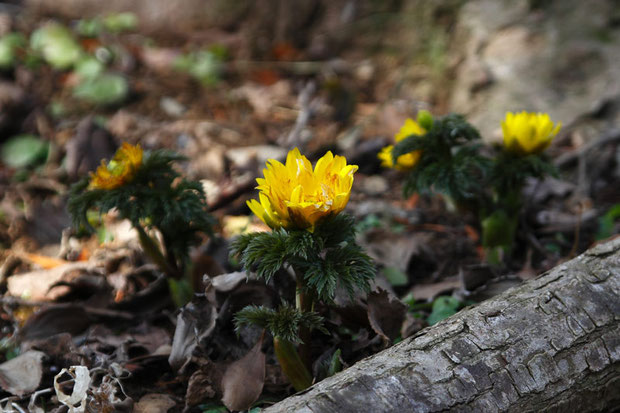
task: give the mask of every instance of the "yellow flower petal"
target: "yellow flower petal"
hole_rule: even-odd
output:
[[[399,156],[394,163],[393,154],[394,145],[389,145],[381,149],[377,156],[381,161],[381,166],[395,169],[405,171],[412,169],[416,165],[419,160],[421,155],[421,151],[415,151]],[[395,142],[399,142],[411,136],[420,136],[426,134],[427,131],[421,126],[415,120],[408,118],[395,136]]]
[[[508,112],[504,120],[501,124],[502,128],[505,150],[521,156],[540,153],[548,147],[561,128],[561,123],[554,125],[547,113],[529,113],[524,111],[519,113]]]
[[[101,189],[108,190],[120,187],[131,181],[142,164],[143,152],[139,145],[133,145],[124,142],[114,155],[113,159],[108,162],[102,161],[100,165],[95,172],[90,174],[90,178],[89,189]]]
[[[358,169],[356,165],[347,165],[344,156],[334,156],[330,151],[320,158],[313,169],[310,161],[295,148],[288,153],[286,163],[282,164],[275,160],[268,160],[266,169],[263,170],[264,178],[257,178],[260,203],[256,200],[248,201],[248,205],[252,212],[272,228],[305,229],[313,231],[317,223],[323,218],[341,212],[347,204],[352,186],[354,173]]]

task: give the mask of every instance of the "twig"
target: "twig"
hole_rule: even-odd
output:
[[[603,145],[620,139],[620,129],[612,129],[595,140],[588,142],[590,143],[585,144],[571,152],[564,154],[560,156],[555,159],[554,163],[556,167],[561,167],[577,159],[584,154],[585,154],[595,147]]]
[[[35,411],[35,407],[36,399],[40,396],[52,392],[53,388],[49,387],[51,388],[48,388],[36,391],[31,395],[29,404],[28,405],[28,410],[31,411]]]
[[[302,90],[298,98],[298,102],[300,109],[294,126],[282,143],[286,147],[290,149],[296,147],[303,149],[306,143],[302,136],[302,133],[315,111],[317,104],[312,98],[316,91],[316,85],[314,81],[309,81]]]

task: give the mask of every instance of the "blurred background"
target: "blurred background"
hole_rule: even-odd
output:
[[[548,152],[562,171],[562,180],[548,180],[534,200],[539,207],[529,215],[534,226],[542,229],[543,242],[534,245],[547,268],[567,253],[588,247],[607,212],[605,236],[614,233],[618,206],[620,87],[620,2],[613,0],[468,0],[407,1],[247,0],[28,0],[0,2],[0,191],[1,195],[0,243],[4,246],[32,251],[49,244],[52,255],[57,252],[62,230],[70,224],[65,208],[67,186],[112,155],[120,142],[140,143],[146,149],[169,148],[188,156],[182,172],[204,184],[212,211],[222,220],[226,236],[228,222],[244,225],[230,217],[251,215],[245,204],[267,159],[281,159],[295,145],[312,158],[331,148],[361,167],[351,208],[372,227],[386,206],[371,199],[391,200],[407,224],[432,221],[437,204],[427,199],[426,217],[401,211],[418,204],[400,205],[399,175],[381,169],[375,154],[391,141],[405,120],[424,108],[439,116],[450,112],[463,113],[489,143],[501,138],[500,123],[507,111],[546,112],[564,127]],[[406,259],[402,272],[415,266]]]
[[[312,159],[332,149],[360,167],[350,209],[369,229],[388,225],[388,230],[442,222],[447,211],[433,197],[403,204],[400,189],[401,176],[380,167],[376,152],[391,142],[406,118],[425,108],[437,116],[452,112],[463,113],[489,143],[501,139],[500,123],[507,111],[545,112],[564,126],[548,152],[561,171],[561,179],[535,183],[526,190],[532,201],[526,215],[537,236],[517,255],[523,259],[533,247],[535,267],[548,268],[567,254],[572,254],[617,231],[618,206],[620,87],[620,1],[610,0],[439,0],[435,1],[219,0],[28,0],[0,2],[0,243],[5,249],[58,253],[62,231],[71,224],[65,209],[67,187],[112,155],[120,142],[138,143],[147,149],[168,148],[188,156],[182,172],[204,184],[211,210],[220,220],[224,237],[232,235],[254,222],[244,201],[254,196],[255,180],[269,158],[283,159],[289,149],[297,146]],[[374,257],[413,279],[457,271],[459,254],[472,258],[477,239],[474,221],[465,251],[456,244],[432,257],[403,240],[403,247],[375,253]],[[457,228],[462,237],[463,220],[448,213]],[[444,268],[442,255],[456,262]],[[410,230],[397,237],[411,238]],[[372,243],[391,237],[383,234]]]

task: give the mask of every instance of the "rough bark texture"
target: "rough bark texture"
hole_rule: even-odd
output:
[[[324,413],[371,412],[424,412],[457,411],[492,412],[498,411],[529,412],[551,411],[562,412],[612,411],[620,406],[620,254],[620,237],[557,267],[535,279],[456,315],[380,353],[361,361],[345,371],[315,385],[303,393],[288,398],[263,411],[267,413],[284,412]]]

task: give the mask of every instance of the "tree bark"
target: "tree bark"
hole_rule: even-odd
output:
[[[429,412],[452,411],[493,412],[499,411],[520,412],[571,412],[612,411],[620,408],[620,256],[620,237],[598,246],[534,279],[491,299],[463,311],[382,352],[361,361],[350,368],[266,409],[264,413],[287,412],[321,413],[386,412]]]

